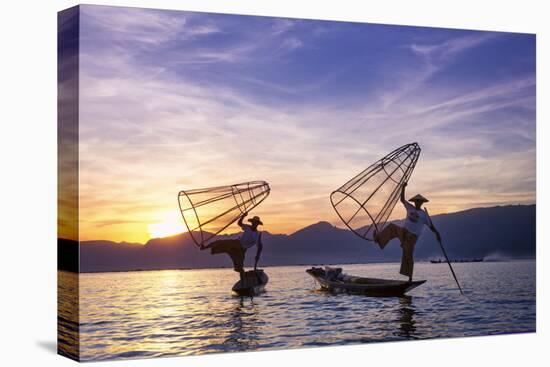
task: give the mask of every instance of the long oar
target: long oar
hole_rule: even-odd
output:
[[[460,291],[461,295],[463,295],[464,294],[460,285],[457,278],[446,252],[444,248],[441,240],[438,240],[438,242],[445,257],[450,269],[456,283]]]
[[[440,239],[438,239],[438,242],[440,246],[449,267],[456,283],[460,291],[461,295],[463,295],[464,294],[453,269],[445,249]],[[429,214],[427,210],[427,208],[425,208],[426,214],[427,212],[429,217]],[[432,225],[433,227],[433,223],[431,223],[431,219],[430,217],[430,222]]]

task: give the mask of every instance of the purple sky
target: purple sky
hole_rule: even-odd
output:
[[[177,194],[180,189],[214,186],[260,179],[271,183],[272,194],[254,214],[262,216],[268,231],[289,233],[305,225],[322,220],[340,224],[328,201],[329,193],[377,159],[402,144],[417,141],[424,150],[409,185],[408,193],[428,196],[432,214],[482,206],[535,202],[535,35],[227,15],[83,5],[81,9],[80,79],[81,239],[106,239],[144,242],[155,233],[154,225],[169,229],[182,224],[177,207]]]

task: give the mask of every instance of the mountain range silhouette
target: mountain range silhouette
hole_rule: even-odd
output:
[[[475,258],[490,257],[515,258],[534,258],[536,253],[536,205],[515,205],[478,208],[447,214],[436,215],[432,217],[434,224],[439,230],[450,258]],[[119,243],[103,240],[79,242],[58,238],[58,269],[76,272],[96,272],[198,268],[232,267],[229,257],[222,254],[213,256],[207,251],[200,251],[193,242],[188,232],[173,236],[148,240],[147,244]],[[383,252],[376,244],[361,239],[346,229],[336,227],[327,222],[318,222],[288,235],[263,232],[264,249],[259,266],[290,265],[309,265],[400,261],[401,251],[397,240],[390,242]],[[426,260],[441,257],[441,252],[434,236],[426,227],[416,246],[415,255],[416,260]],[[251,267],[255,254],[255,247],[247,253],[246,265]],[[240,234],[218,236],[224,238],[235,237]]]

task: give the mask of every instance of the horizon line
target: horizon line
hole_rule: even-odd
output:
[[[80,244],[86,242],[99,242],[103,241],[110,242],[117,244],[127,244],[139,246],[144,246],[152,240],[162,239],[174,237],[189,233],[188,231],[183,231],[173,235],[162,237],[157,237],[151,238],[144,243],[136,242],[119,241],[119,242],[107,239],[76,240],[62,237],[57,237],[58,240],[65,240],[77,242]],[[480,207],[473,207],[453,212],[449,212],[436,214],[430,217],[437,217],[452,214],[460,213],[478,209],[485,209],[502,207],[521,206],[536,206],[536,202],[529,204],[507,204],[490,206]],[[321,223],[327,223],[338,229],[345,230],[349,230],[343,223],[341,228],[327,220],[319,220],[303,227],[290,233],[273,233],[266,230],[262,231],[272,235],[279,235],[290,236],[302,230]],[[225,233],[219,234],[216,236],[232,236],[237,234],[240,232],[233,232],[231,233]],[[388,222],[404,220],[402,219],[388,221]]]

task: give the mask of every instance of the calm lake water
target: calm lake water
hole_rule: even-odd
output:
[[[265,268],[270,278],[266,293],[252,299],[232,296],[230,289],[239,276],[230,269],[186,270],[83,274],[58,272],[61,348],[66,354],[75,354],[65,341],[75,337],[79,322],[81,360],[151,357],[363,343],[403,340],[535,332],[535,261],[514,261],[452,264],[465,291],[465,297],[459,294],[446,264],[416,263],[415,279],[428,279],[427,283],[412,291],[407,298],[374,298],[356,295],[330,294],[318,291],[313,279],[305,273],[306,266],[277,267]],[[399,279],[398,264],[343,265],[344,271],[356,275]],[[67,292],[74,291],[78,280],[80,284],[80,318],[77,323]]]

